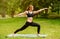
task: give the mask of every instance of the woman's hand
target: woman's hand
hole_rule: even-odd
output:
[[[39,11],[42,11],[49,8],[42,8],[44,9],[40,9]]]
[[[43,9],[47,9],[49,8],[45,8]]]

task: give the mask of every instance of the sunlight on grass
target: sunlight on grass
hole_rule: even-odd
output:
[[[34,18],[34,22],[39,23],[41,26],[41,32],[39,33],[43,34],[47,34],[48,36],[45,38],[44,39],[60,39],[60,19],[48,19],[36,18],[38,19]],[[17,29],[22,27],[26,21],[25,22],[26,18],[10,18],[8,19],[2,19],[4,20],[0,19],[0,39],[6,39],[5,36],[12,33]],[[20,32],[17,33],[22,34],[37,34],[37,31],[36,33],[37,29],[38,28],[29,26],[28,28]],[[23,37],[25,38],[20,37],[12,38],[14,37],[10,38],[6,38],[9,39],[42,39],[44,38],[37,37],[39,38],[27,38]]]

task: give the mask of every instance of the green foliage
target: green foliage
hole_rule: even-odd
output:
[[[59,7],[60,7],[59,3],[60,5],[60,1],[56,0],[16,0],[18,1],[14,0],[0,0],[0,14],[3,16],[7,15],[6,14],[14,16],[12,14],[18,13],[26,10],[27,6],[30,4],[34,5],[34,9],[35,8],[34,10],[38,10],[38,9],[46,7],[50,7],[48,6],[52,7],[51,11],[54,12],[58,11],[57,12],[59,15],[60,11],[59,13],[60,10]],[[47,11],[45,11],[46,13],[44,14],[47,14]],[[13,10],[14,12],[15,13],[12,12]],[[58,7],[58,5],[59,5],[59,6]]]

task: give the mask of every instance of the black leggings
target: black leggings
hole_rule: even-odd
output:
[[[20,31],[21,31],[25,29],[29,26],[37,27],[37,32],[39,35],[40,29],[40,25],[36,23],[33,22],[29,23],[31,22],[26,22],[24,26],[21,28],[16,30],[14,33],[15,34]]]

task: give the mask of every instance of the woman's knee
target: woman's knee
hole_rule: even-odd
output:
[[[40,27],[39,23],[37,26]]]

